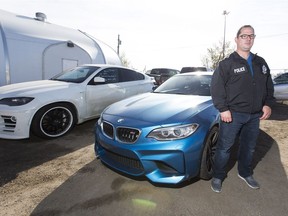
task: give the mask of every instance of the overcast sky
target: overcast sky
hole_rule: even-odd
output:
[[[131,66],[141,71],[151,69],[155,67],[167,67],[180,69],[185,66],[202,66],[201,60],[207,53],[207,49],[223,40],[224,34],[224,9],[230,13],[226,16],[226,41],[231,41],[231,46],[235,46],[234,39],[237,31],[242,25],[251,24],[255,29],[256,37],[252,51],[265,58],[271,69],[288,69],[288,60],[287,56],[288,46],[288,0],[202,0],[198,1],[184,0],[147,0],[143,1],[133,0],[0,0],[0,9],[25,16],[34,17],[36,12],[42,12],[46,14],[48,22],[83,31],[106,43],[116,51],[118,34],[122,42],[120,46],[120,54],[124,53]]]

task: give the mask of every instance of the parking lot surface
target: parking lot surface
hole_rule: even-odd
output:
[[[210,188],[210,181],[195,179],[178,186],[162,185],[154,185],[145,179],[137,179],[117,173],[104,165],[95,158],[93,147],[94,139],[93,130],[96,119],[75,127],[72,132],[63,137],[52,140],[45,140],[34,137],[24,140],[0,140],[0,209],[1,215],[37,215],[41,216],[62,215],[150,215],[188,215],[205,216],[209,215],[274,216],[287,215],[288,209],[287,201],[288,197],[288,132],[288,103],[280,103],[273,109],[273,114],[269,120],[261,122],[261,132],[258,140],[254,163],[254,176],[259,182],[262,187],[258,190],[250,189],[237,175],[236,149],[233,151],[229,166],[228,178],[223,182],[223,188],[221,193],[214,193]]]

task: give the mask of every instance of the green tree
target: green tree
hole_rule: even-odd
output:
[[[219,62],[230,55],[233,52],[234,48],[231,48],[231,42],[226,42],[225,44],[225,48],[224,50],[223,48],[223,42],[219,40],[218,44],[214,44],[213,47],[209,48],[207,48],[207,55],[205,55],[202,59],[202,64],[206,66],[208,68],[215,70],[218,65]],[[224,53],[223,54],[223,49],[224,51]]]

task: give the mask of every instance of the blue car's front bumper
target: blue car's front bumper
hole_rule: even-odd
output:
[[[102,162],[115,169],[130,175],[137,176],[146,176],[151,181],[155,183],[159,183],[176,184],[193,177],[197,176],[199,172],[204,139],[203,131],[199,128],[193,135],[184,139],[169,141],[158,141],[152,138],[142,137],[134,144],[129,144],[121,143],[109,138],[102,133],[101,128],[98,124],[96,124],[95,131],[95,152]]]

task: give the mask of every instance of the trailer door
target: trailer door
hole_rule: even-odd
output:
[[[51,45],[46,48],[43,53],[43,70],[42,79],[49,79],[55,75],[65,70],[79,65],[92,63],[92,60],[89,54],[83,49],[75,44],[71,42],[59,42],[61,43],[53,44]]]

